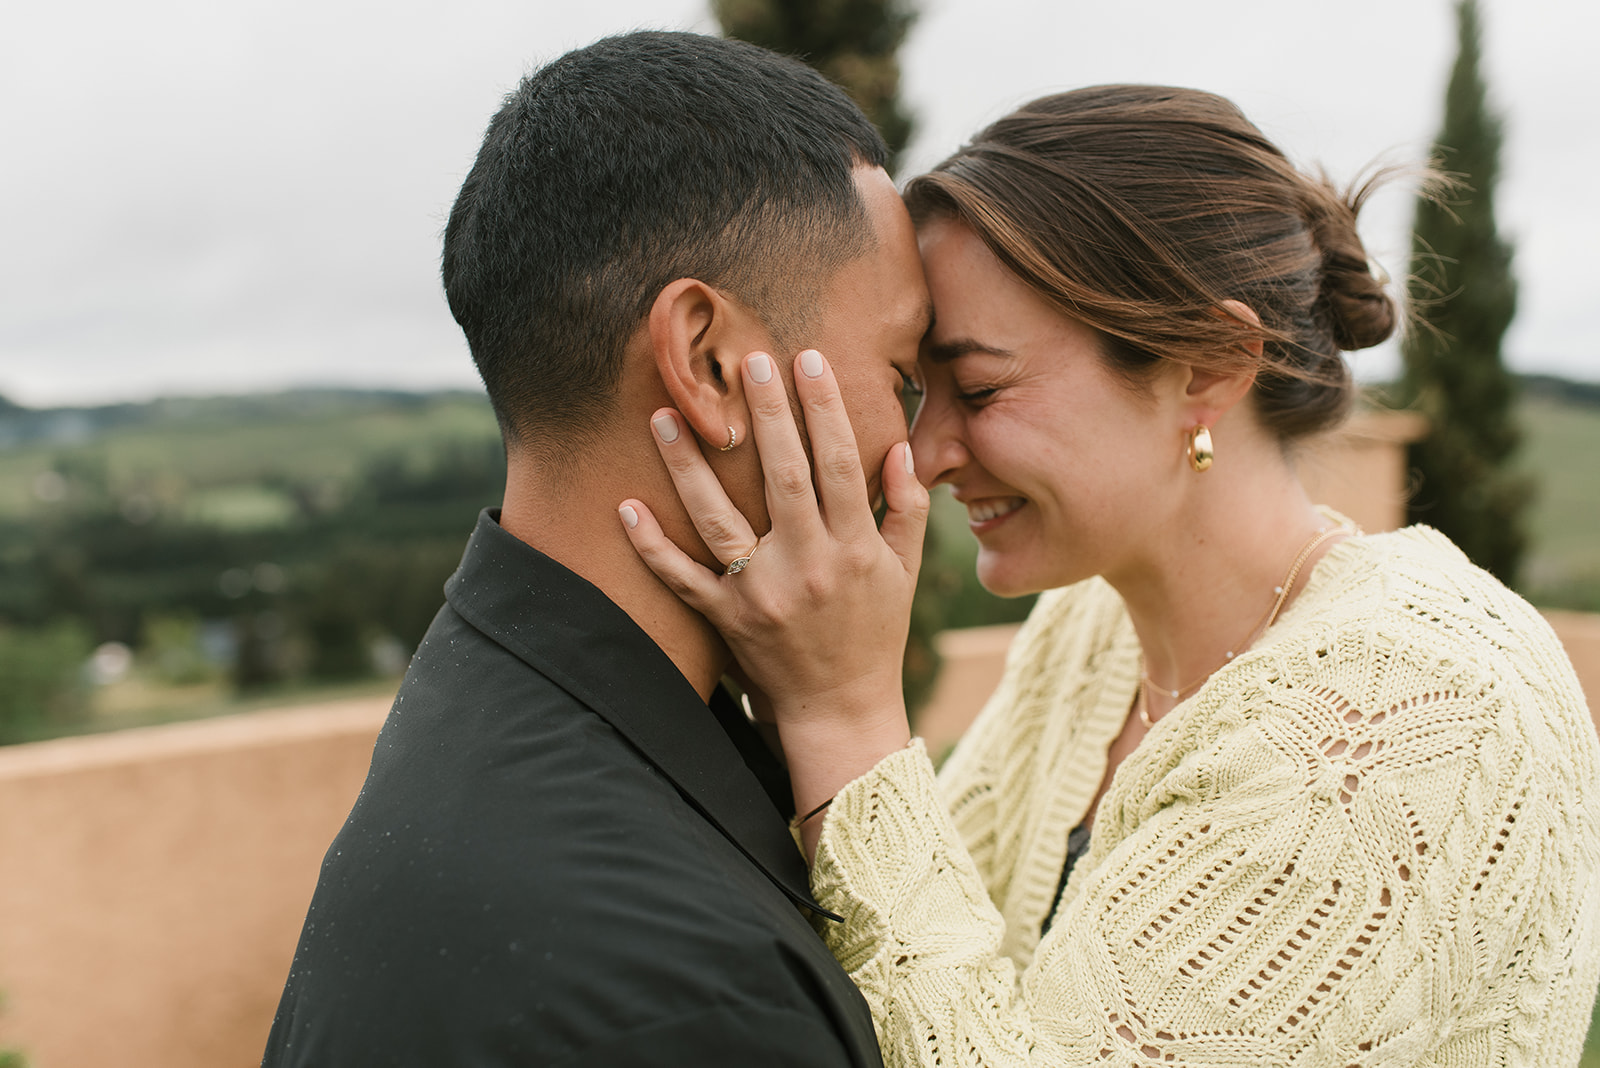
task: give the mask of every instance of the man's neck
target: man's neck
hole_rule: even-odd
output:
[[[665,653],[706,701],[731,662],[726,645],[706,619],[685,604],[660,581],[637,554],[625,533],[616,508],[629,496],[666,505],[660,490],[648,498],[645,491],[658,488],[648,475],[626,486],[605,470],[565,472],[558,476],[542,473],[530,458],[512,457],[500,521],[503,529],[593,584],[624,610]],[[635,465],[613,465],[624,470]]]

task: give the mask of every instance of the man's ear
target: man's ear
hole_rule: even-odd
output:
[[[1250,369],[1235,371],[1210,370],[1191,366],[1185,388],[1185,404],[1197,423],[1212,426],[1247,395],[1255,380],[1265,344],[1258,335],[1244,343],[1243,350],[1256,361]],[[1229,300],[1220,305],[1223,313],[1259,328],[1261,320],[1251,307],[1237,300]]]
[[[653,303],[648,318],[649,336],[657,370],[672,403],[702,439],[720,448],[729,443],[731,433],[739,441],[746,440],[748,419],[740,370],[744,355],[760,346],[760,339],[751,337],[750,314],[717,290],[694,278],[681,278],[664,287]]]

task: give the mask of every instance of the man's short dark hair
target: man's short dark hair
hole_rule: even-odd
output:
[[[810,303],[834,270],[871,247],[874,239],[851,171],[861,165],[883,166],[887,153],[878,132],[843,92],[808,66],[746,43],[687,33],[641,32],[608,38],[565,55],[523,79],[493,118],[447,223],[442,266],[449,306],[466,336],[509,446],[538,443],[562,451],[595,427],[613,403],[626,345],[662,288],[677,278],[692,277],[728,292],[762,316],[779,344],[803,326]]]

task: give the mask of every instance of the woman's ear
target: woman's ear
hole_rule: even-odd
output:
[[[1212,426],[1245,397],[1254,383],[1264,349],[1264,342],[1258,335],[1241,344],[1242,349],[1252,359],[1248,369],[1218,370],[1190,367],[1185,390],[1185,403],[1197,423]],[[1221,305],[1222,313],[1260,329],[1260,318],[1248,305],[1236,300],[1227,300]]]
[[[750,313],[711,286],[693,278],[681,278],[664,287],[650,307],[648,331],[656,367],[670,400],[702,439],[720,448],[733,440],[746,440],[748,419],[740,373],[742,357],[762,345],[748,341]]]

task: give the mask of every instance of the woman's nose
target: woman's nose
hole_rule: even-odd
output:
[[[930,393],[919,406],[911,426],[909,439],[919,481],[929,488],[952,479],[955,471],[967,458],[967,452],[959,436],[959,422],[947,405],[938,402]]]

